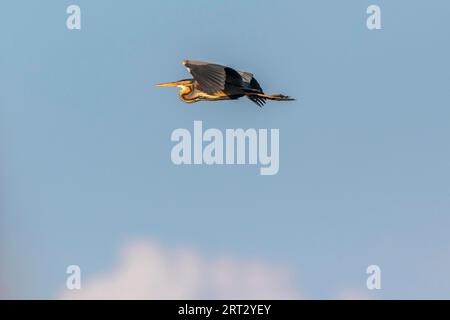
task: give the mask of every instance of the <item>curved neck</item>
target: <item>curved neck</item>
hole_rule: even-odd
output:
[[[188,84],[190,85],[183,86],[181,90],[179,92],[179,96],[184,102],[191,103],[196,101],[195,96],[194,98],[191,94],[193,91],[193,86],[192,84]]]

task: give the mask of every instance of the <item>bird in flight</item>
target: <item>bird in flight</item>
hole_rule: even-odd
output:
[[[261,107],[266,103],[266,100],[285,101],[291,101],[296,99],[280,94],[274,94],[268,95],[264,93],[258,82],[251,73],[241,71],[217,64],[200,61],[190,60],[184,60],[183,63],[192,75],[194,79],[186,79],[174,82],[158,84],[155,86],[162,87],[180,87],[179,96],[183,102],[190,103],[201,101],[207,101],[230,100],[238,99],[244,96]]]

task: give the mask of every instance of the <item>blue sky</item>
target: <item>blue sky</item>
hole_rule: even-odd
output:
[[[87,277],[100,273],[114,263],[118,248],[129,238],[148,238],[169,247],[189,245],[210,258],[223,254],[261,259],[270,263],[286,265],[296,274],[296,288],[307,298],[333,298],[345,289],[365,292],[366,266],[377,263],[382,269],[382,291],[366,293],[375,298],[449,298],[450,282],[450,153],[449,28],[446,14],[450,9],[448,1],[322,1],[176,1],[75,1],[16,1],[2,4],[0,23],[0,153],[1,203],[0,296],[26,298],[53,298],[64,287],[66,265],[79,264]],[[202,120],[206,128],[280,128],[280,172],[274,176],[260,176],[252,166],[175,166],[170,162],[171,132],[177,128],[192,128],[193,120]],[[297,97],[296,103],[269,103],[261,110],[246,99],[214,103],[182,104],[174,89],[154,88],[152,84],[189,77],[181,62],[184,58],[208,60],[253,72],[266,92],[280,92]],[[65,25],[67,5],[77,3],[82,9],[82,30],[69,32]],[[369,31],[366,27],[366,7],[377,3],[382,9],[382,31]]]

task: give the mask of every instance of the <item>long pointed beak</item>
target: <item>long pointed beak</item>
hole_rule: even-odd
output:
[[[178,82],[167,82],[169,83],[164,83],[154,85],[157,87],[174,87],[178,86]]]

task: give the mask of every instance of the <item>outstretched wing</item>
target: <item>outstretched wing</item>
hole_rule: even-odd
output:
[[[201,89],[207,93],[212,95],[219,91],[223,91],[227,85],[232,85],[236,87],[242,87],[243,83],[241,75],[238,72],[231,68],[224,66],[201,61],[190,60],[186,60],[182,62],[198,83]]]
[[[183,63],[198,83],[199,87],[205,92],[212,95],[220,91],[225,91],[231,94],[242,96],[250,92],[264,93],[259,84],[251,73],[235,70],[231,68],[217,64],[202,61],[190,60],[184,60]],[[265,98],[254,95],[246,97],[261,107],[265,104]]]

